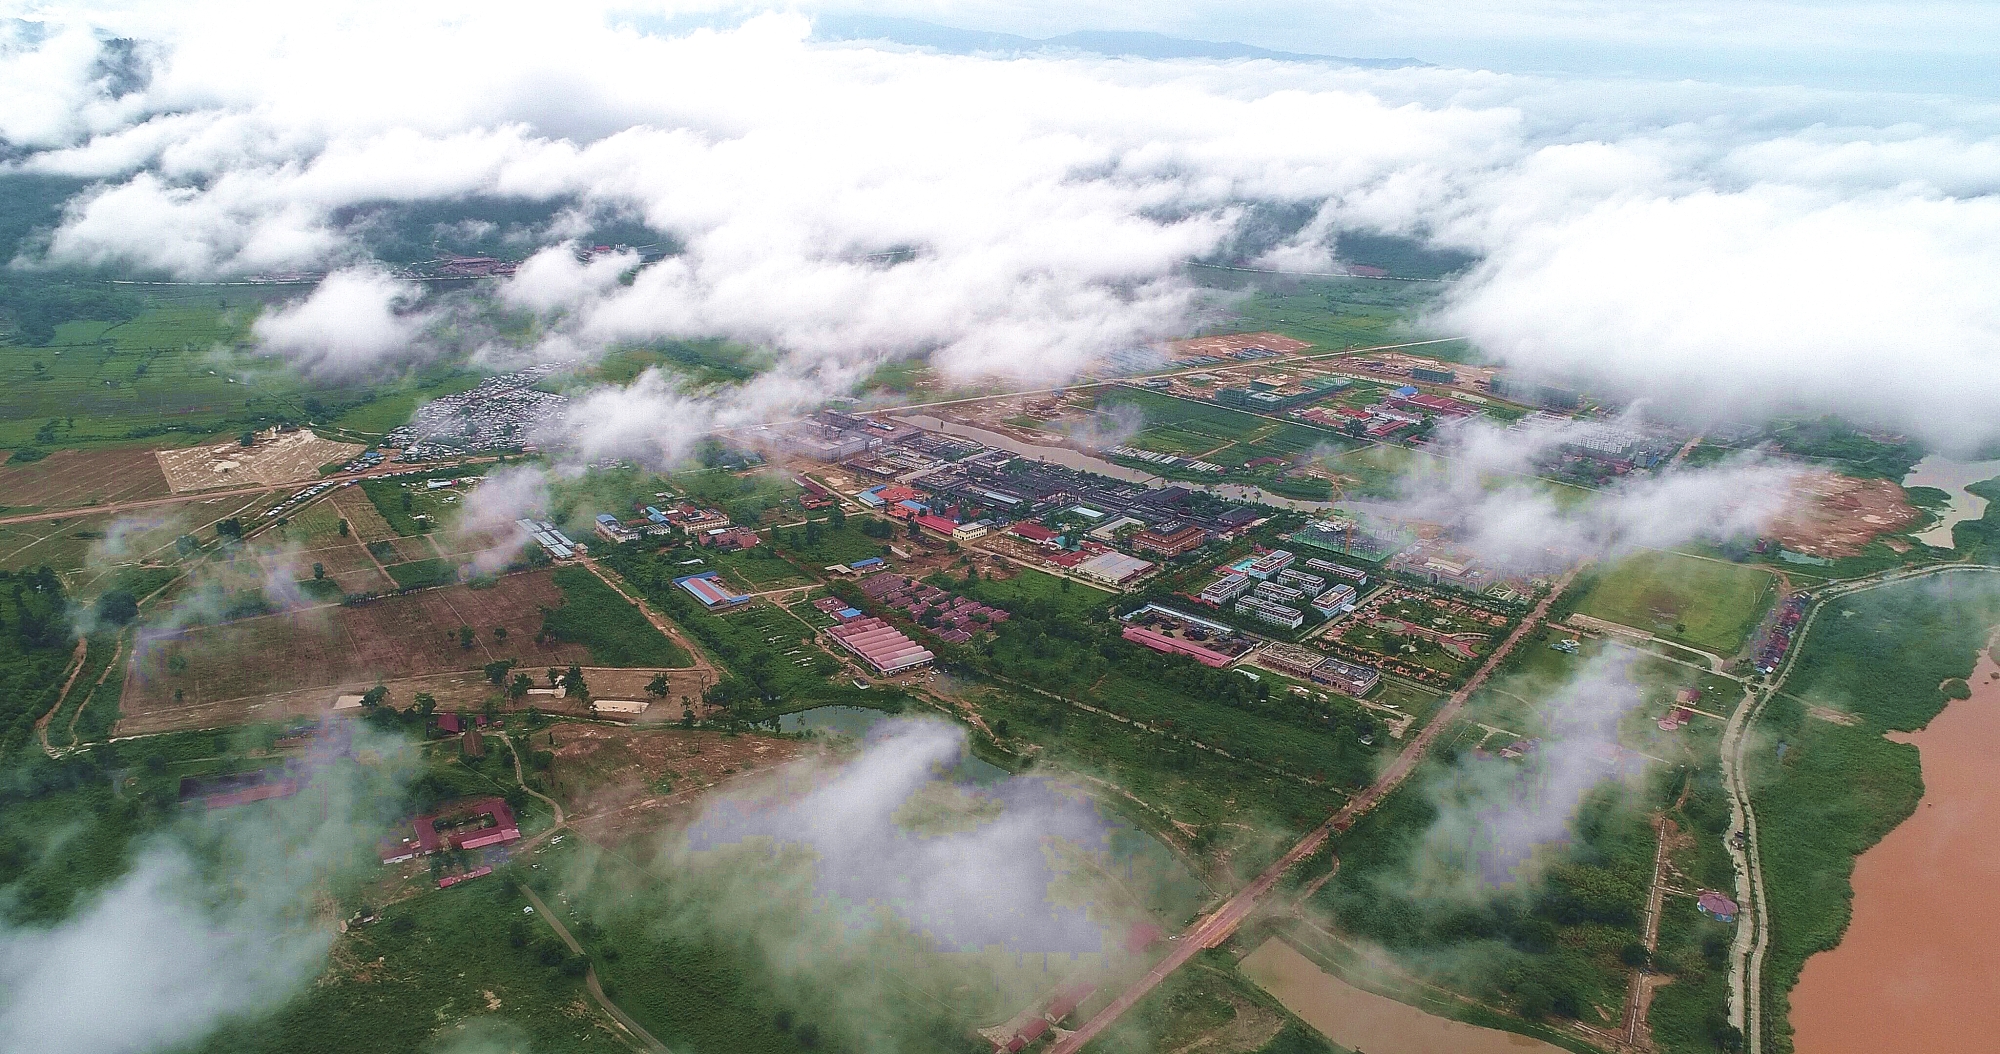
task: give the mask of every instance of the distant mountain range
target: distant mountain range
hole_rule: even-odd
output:
[[[1399,68],[1428,65],[1414,58],[1363,58],[1277,51],[1241,43],[1183,39],[1152,32],[1082,31],[1041,39],[1013,34],[961,29],[904,18],[823,14],[814,19],[815,38],[828,41],[881,40],[957,54],[1073,51],[1120,57],[1159,59],[1201,58],[1212,59],[1253,59],[1322,63],[1371,68]]]

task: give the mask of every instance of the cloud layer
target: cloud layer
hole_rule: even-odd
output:
[[[1098,355],[1184,332],[1217,307],[1184,270],[1191,259],[1337,267],[1342,232],[1406,233],[1483,258],[1431,320],[1520,368],[1717,417],[1830,411],[1961,446],[2000,437],[1978,394],[2000,386],[2000,314],[1984,291],[2000,276],[2000,113],[1957,99],[1521,77],[1445,69],[1365,70],[1269,62],[1147,62],[1058,55],[1006,60],[812,42],[803,17],[766,14],[728,31],[649,34],[608,16],[499,8],[438,16],[384,6],[364,16],[310,10],[244,20],[227,4],[52,17],[0,53],[0,82],[34,86],[0,102],[13,170],[92,178],[34,261],[131,268],[193,279],[293,267],[366,268],[365,217],[384,205],[511,199],[545,206],[544,247],[502,291],[512,307],[544,315],[551,354],[657,337],[724,337],[775,348],[796,376],[838,383],[889,357],[929,353],[953,376],[1061,380]],[[337,335],[316,339],[315,315],[278,316],[272,343],[324,364],[378,361],[406,320],[386,286],[352,269]],[[644,226],[654,247],[581,264],[564,243],[607,219]],[[101,71],[92,32],[140,36],[140,89],[118,93]],[[1259,225],[1272,208],[1309,221],[1273,232]]]

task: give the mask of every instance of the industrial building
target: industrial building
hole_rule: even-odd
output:
[[[576,544],[565,536],[553,523],[524,518],[516,521],[516,525],[542,548],[551,557],[557,559],[569,559],[575,556]]]
[[[717,571],[711,570],[674,579],[674,584],[692,595],[710,611],[726,610],[748,602],[749,596],[735,593],[723,584]]]
[[[1151,571],[1155,566],[1152,562],[1116,552],[1105,552],[1079,564],[1075,569],[1078,574],[1120,588],[1127,583]]]
[[[1409,372],[1411,377],[1416,380],[1428,383],[1447,385],[1455,383],[1457,378],[1455,371],[1447,368],[1417,366],[1411,368]]]
[[[934,654],[879,618],[867,617],[849,621],[833,627],[826,631],[841,645],[860,657],[882,675],[889,675],[931,662]]]

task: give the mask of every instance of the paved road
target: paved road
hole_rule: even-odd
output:
[[[1469,698],[1524,638],[1545,620],[1550,607],[1576,577],[1580,567],[1569,571],[1463,687],[1454,693],[1416,738],[1394,759],[1372,785],[1341,808],[1217,910],[1186,929],[1163,960],[1080,1027],[1064,1036],[1050,1048],[1050,1054],[1075,1054],[1200,951],[1220,944],[1254,911],[1288,870],[1317,851],[1335,832],[1343,832],[1404,780],[1421,760],[1431,743],[1455,720]]]

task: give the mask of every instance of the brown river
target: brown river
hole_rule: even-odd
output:
[[[1327,972],[1279,938],[1269,938],[1241,963],[1242,971],[1290,1011],[1339,1046],[1368,1054],[1567,1054],[1559,1048],[1534,1038],[1441,1018],[1349,984]]]
[[[1859,858],[1853,878],[1855,896],[1852,922],[1838,947],[1808,959],[1790,1002],[1797,1054],[1881,1054],[1894,1051],[1961,1052],[2000,1050],[2000,685],[1993,660],[1983,652],[1971,680],[1972,699],[1952,703],[1920,733],[1891,736],[1919,747],[1925,790],[1916,813]]]

